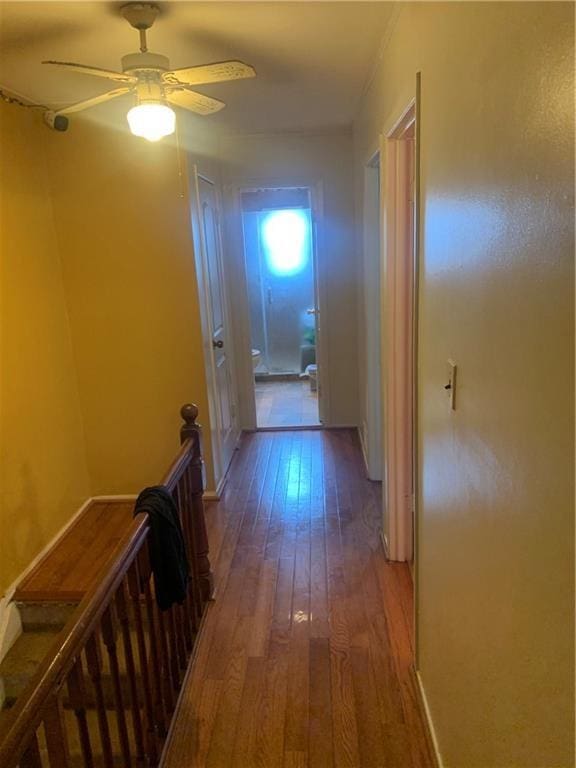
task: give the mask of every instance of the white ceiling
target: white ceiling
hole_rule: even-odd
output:
[[[241,132],[311,130],[350,125],[393,6],[387,2],[181,2],[160,3],[162,12],[149,34],[149,50],[167,55],[175,68],[236,57],[256,67],[257,79],[202,87],[198,90],[226,101],[227,109],[206,119],[225,129]],[[138,50],[138,35],[119,14],[120,3],[98,2],[30,2],[20,0],[0,3],[0,85],[36,101],[54,107],[89,98],[114,86],[100,79],[41,65],[43,58],[70,61],[119,70],[121,55]],[[113,110],[113,103],[93,108],[98,111]]]

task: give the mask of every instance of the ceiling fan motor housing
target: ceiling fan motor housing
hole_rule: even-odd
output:
[[[163,72],[170,70],[170,63],[168,58],[160,54],[147,52],[145,53],[134,53],[123,56],[121,60],[123,73],[138,74],[138,72],[155,71]]]
[[[121,7],[121,13],[125,19],[129,22],[132,27],[139,30],[147,30],[152,26],[160,11],[158,5],[151,3],[132,2]]]

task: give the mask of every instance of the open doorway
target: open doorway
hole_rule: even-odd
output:
[[[314,230],[310,190],[306,188],[267,188],[241,191],[241,202],[245,263],[248,297],[257,428],[319,426],[317,344],[318,331],[316,291]]]
[[[364,334],[365,380],[364,384],[365,418],[361,428],[369,480],[382,481],[382,377],[381,354],[382,306],[381,295],[381,235],[380,152],[376,152],[365,167],[364,207]]]
[[[406,561],[413,565],[415,546],[415,385],[416,242],[417,226],[416,195],[416,105],[412,103],[385,138],[386,166],[386,249],[385,268],[386,272],[385,321],[386,376],[385,387],[385,496],[383,533],[388,556],[391,560]]]

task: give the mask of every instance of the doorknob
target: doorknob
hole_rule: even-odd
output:
[[[218,341],[213,340],[212,343],[213,348],[216,348],[221,349],[224,347],[224,343],[223,340],[216,340]]]
[[[309,315],[316,315],[319,313],[318,309],[314,308],[309,308],[311,309],[307,309],[306,312]]]

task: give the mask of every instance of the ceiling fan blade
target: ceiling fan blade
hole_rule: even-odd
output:
[[[183,88],[177,89],[167,89],[166,97],[168,102],[172,104],[189,110],[198,114],[205,115],[214,113],[220,110],[226,106],[224,102],[204,95],[189,89]]]
[[[57,115],[66,115],[81,111],[116,98],[127,94],[133,89],[130,87],[122,87],[110,91],[90,99],[79,102],[55,111]]]
[[[104,69],[96,67],[92,67],[69,62],[50,61],[43,61],[42,63],[64,68],[72,71],[76,71],[83,74],[91,75],[105,78],[120,82],[133,84],[137,82],[137,78],[131,75]]]
[[[230,60],[206,65],[183,68],[163,73],[162,78],[165,83],[172,84],[194,85],[228,81],[232,80],[255,77],[256,73],[253,67],[237,60]]]

